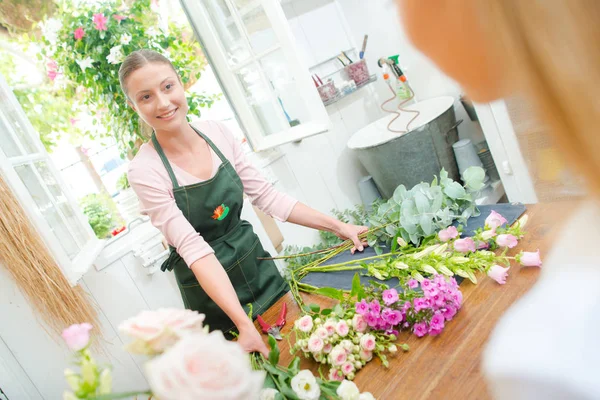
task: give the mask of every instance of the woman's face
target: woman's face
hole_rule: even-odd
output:
[[[183,87],[176,73],[168,64],[160,63],[149,63],[130,74],[126,82],[128,95],[130,100],[129,104],[139,115],[142,119],[157,131],[174,131],[180,129],[187,122],[186,118],[188,107]]]
[[[502,61],[494,58],[493,44],[486,40],[485,33],[480,24],[475,5],[476,0],[396,0],[404,27],[412,42],[447,74],[458,82],[472,99],[479,102],[488,102],[504,96],[505,79],[508,75],[506,65],[501,65]]]

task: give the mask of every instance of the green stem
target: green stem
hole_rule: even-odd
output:
[[[139,395],[145,395],[152,396],[152,392],[150,391],[133,391],[135,392],[115,393],[108,394],[88,398],[91,400],[105,400],[120,399],[127,398]]]

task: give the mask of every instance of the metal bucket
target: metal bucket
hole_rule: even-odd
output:
[[[459,174],[452,146],[458,139],[458,133],[455,114],[453,107],[454,98],[447,96],[427,100],[405,107],[405,109],[421,111],[419,117],[411,123],[409,133],[400,134],[391,132],[386,128],[393,116],[387,116],[369,125],[355,133],[348,142],[348,147],[356,151],[359,159],[373,179],[384,198],[390,198],[398,185],[403,184],[409,189],[420,182],[430,182],[444,167],[451,179],[459,180]],[[395,130],[406,130],[406,125],[415,114],[403,113],[390,127]]]

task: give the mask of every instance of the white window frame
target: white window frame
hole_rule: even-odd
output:
[[[261,151],[328,131],[331,127],[331,121],[314,85],[307,66],[299,59],[293,35],[282,8],[278,0],[256,0],[239,12],[231,0],[223,0],[227,5],[237,27],[247,48],[252,52],[249,39],[243,26],[242,17],[246,12],[262,6],[274,32],[278,43],[274,46],[233,67],[228,64],[225,51],[214,26],[203,4],[213,0],[181,0],[181,4],[213,69],[245,132],[247,138],[254,151]],[[246,99],[243,88],[234,73],[244,67],[251,65],[257,60],[279,49],[283,51],[286,62],[286,67],[296,84],[296,90],[308,111],[309,119],[298,125],[266,136]],[[276,99],[272,90],[271,102],[276,105]],[[261,77],[266,85],[266,79],[264,73],[261,69]],[[281,118],[284,116],[274,116],[274,118]]]
[[[474,104],[477,115],[499,173],[509,201],[527,204],[533,204],[538,202],[534,184],[525,160],[522,154],[516,134],[505,103],[502,99],[491,103]]]
[[[25,122],[25,132],[34,148],[35,153],[30,153],[25,149],[10,123],[5,118],[4,111],[0,109],[0,117],[8,128],[8,133],[13,139],[23,155],[14,157],[8,157],[0,144],[0,172],[25,211],[32,224],[36,229],[64,274],[72,286],[76,285],[78,281],[92,265],[94,261],[104,247],[106,240],[101,240],[97,238],[87,220],[50,157],[18,101],[2,75],[0,73],[0,91],[5,92],[8,99],[18,114],[19,119]],[[56,181],[61,187],[76,216],[81,228],[87,232],[89,239],[83,243],[80,239],[75,238],[80,248],[79,252],[72,260],[62,247],[47,221],[39,210],[34,200],[16,171],[17,167],[39,161],[43,161]],[[43,186],[47,195],[68,228],[70,225],[55,202],[47,187]],[[43,181],[35,168],[33,168],[41,183]]]

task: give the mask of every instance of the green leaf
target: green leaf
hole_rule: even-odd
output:
[[[288,366],[288,369],[292,375],[296,375],[299,371],[300,363],[300,358],[295,356]]]
[[[398,245],[398,237],[402,236],[401,235],[401,233],[399,230],[394,237],[393,236],[391,247],[391,253],[392,253],[396,252]]]
[[[334,308],[333,310],[336,315],[341,318],[343,317],[344,313],[344,311],[341,305],[339,304],[337,304]]]
[[[430,211],[430,207],[427,198],[423,193],[417,192],[415,195],[414,199],[417,210],[421,215]]]
[[[267,363],[263,363],[262,366],[269,374],[276,376],[287,375],[286,373],[280,370],[274,366],[270,364]]]
[[[327,316],[328,315],[332,313],[332,309],[324,309],[321,311],[321,315]]]
[[[307,305],[302,305],[302,309],[306,312],[308,313],[312,312],[311,308]]]
[[[426,236],[427,236],[431,235],[434,231],[434,229],[432,221],[432,216],[428,215],[422,215],[420,220],[420,224],[423,231]]]
[[[365,292],[360,280],[359,274],[355,272],[355,274],[352,281],[352,285],[351,298],[357,297],[358,301],[362,300],[365,296]]]
[[[389,225],[385,227],[386,232],[390,235],[396,235],[397,233],[397,227],[393,225]]]
[[[484,187],[485,172],[482,167],[473,166],[466,169],[463,173],[462,177],[466,187],[472,191],[477,191]]]
[[[309,303],[310,310],[315,313],[319,313],[320,311],[320,306],[318,304],[312,303],[310,305]]]
[[[462,185],[461,185],[457,182],[452,181],[449,185],[444,188],[444,193],[449,197],[453,199],[459,199],[465,196],[466,192]]]
[[[323,287],[325,288],[320,288],[313,293],[321,295],[337,300],[342,301],[344,300],[343,293],[342,291],[337,289],[328,287]]]
[[[280,351],[277,344],[276,339],[271,335],[269,335],[269,337],[268,341],[271,348],[271,350],[269,354],[269,361],[273,366],[277,366],[280,356]]]
[[[406,198],[407,192],[407,191],[404,185],[399,185],[395,190],[393,195],[392,197],[394,201],[398,204],[402,204],[403,200]]]
[[[381,247],[379,246],[375,246],[373,247],[377,255],[379,255],[383,254],[383,251]]]

